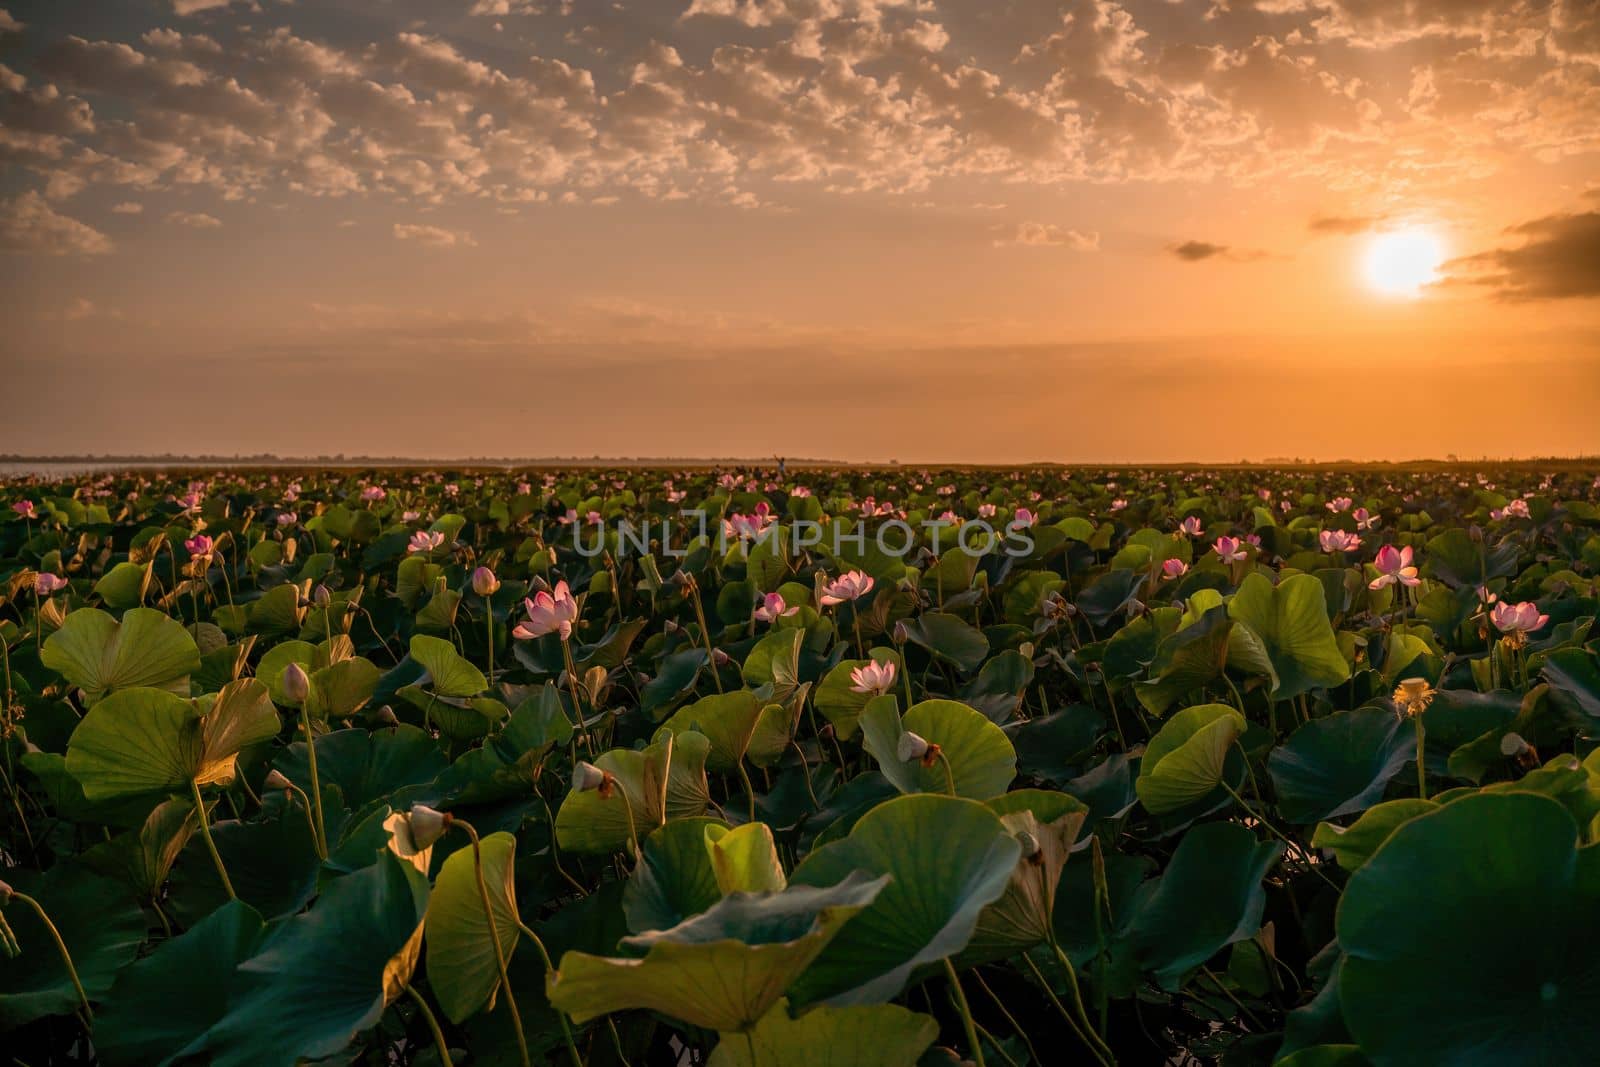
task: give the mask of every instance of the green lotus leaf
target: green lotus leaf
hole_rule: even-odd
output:
[[[494,947],[497,938],[503,959],[510,960],[519,938],[519,923],[514,884],[515,836],[499,831],[481,838],[482,875],[494,915],[494,936],[480,895],[472,847],[459,848],[446,859],[436,877],[428,903],[425,925],[427,971],[434,994],[447,1017],[457,1024],[486,1006],[492,1010],[500,984],[499,965]]]
[[[1342,1010],[1349,1029],[1373,1063],[1467,1067],[1515,1062],[1589,1063],[1600,1038],[1600,847],[1579,848],[1578,826],[1558,802],[1532,793],[1468,796],[1404,823],[1350,879],[1337,911],[1336,931],[1345,955],[1340,971]]]
[[[1323,585],[1313,575],[1299,574],[1284,578],[1276,587],[1261,573],[1248,574],[1228,604],[1229,615],[1236,624],[1230,632],[1228,658],[1229,664],[1270,679],[1273,699],[1286,700],[1320,686],[1335,686],[1349,678],[1350,668],[1341,651],[1328,618]]]
[[[133,608],[144,602],[152,576],[151,565],[125,561],[117,564],[104,574],[94,585],[93,592],[115,611]]]
[[[337,786],[346,806],[354,810],[377,800],[386,800],[408,786],[425,785],[439,776],[449,764],[433,739],[417,727],[403,724],[378,730],[338,730],[317,736],[317,778],[324,788]],[[305,741],[296,741],[281,753],[272,765],[303,790],[311,790],[311,769]]]
[[[135,688],[116,691],[91,708],[72,735],[67,751],[67,770],[80,782],[87,800],[92,801],[188,787],[201,770],[203,749],[201,712],[190,702],[161,689]]]
[[[611,1012],[642,1008],[661,1012],[693,1025],[725,1032],[748,1030],[779,1000],[794,981],[853,917],[872,904],[890,880],[852,871],[835,884],[795,886],[780,892],[729,895],[705,912],[671,928],[625,938],[624,946],[646,952],[642,959],[598,957],[581,952],[566,952],[547,983],[550,1003],[582,1023]]]
[[[1313,848],[1332,850],[1340,866],[1349,871],[1357,871],[1398,828],[1417,816],[1436,810],[1440,805],[1436,801],[1417,798],[1403,798],[1379,804],[1368,809],[1351,826],[1343,827],[1324,822],[1317,826],[1311,841]]]
[[[640,860],[628,880],[623,897],[623,906],[630,931],[635,933],[671,927],[713,906],[723,895],[706,843],[707,833],[712,828],[726,826],[718,820],[700,817],[673,820],[647,838],[641,846]]]
[[[307,641],[289,640],[274,645],[263,654],[256,670],[256,676],[266,684],[274,702],[284,706],[293,705],[283,688],[282,679],[284,670],[292,663],[298,664],[309,676],[326,664],[326,660],[318,664],[319,654],[318,646]]]
[[[1363,707],[1318,718],[1298,728],[1285,744],[1274,748],[1268,760],[1268,770],[1276,790],[1280,813],[1291,822],[1306,823],[1361,811],[1380,800],[1389,781],[1415,756],[1415,723],[1385,708]]]
[[[726,1034],[713,1051],[707,1067],[914,1067],[939,1034],[937,1020],[893,1004],[835,1008],[823,1006],[813,1009],[797,1019],[790,1017],[787,999],[781,999],[746,1034]]]
[[[129,966],[119,974],[105,1010],[96,1017],[95,1050],[110,1065],[166,1065],[195,1052],[197,1044],[226,1010],[229,991],[238,964],[258,952],[267,928],[258,913],[242,902],[230,900],[181,935],[159,945],[153,953]]]
[[[1193,826],[1184,835],[1161,877],[1144,887],[1126,936],[1144,969],[1154,972],[1164,989],[1180,989],[1187,974],[1229,945],[1257,935],[1266,902],[1262,880],[1281,854],[1282,846],[1274,842],[1260,842],[1248,828],[1234,823],[1216,822]]]
[[[287,920],[268,938],[262,950],[239,965],[229,993],[227,1011],[200,1043],[216,1067],[290,1067],[302,1060],[334,1055],[344,1049],[358,1032],[376,1024],[408,978],[416,957],[428,895],[426,878],[385,849],[374,864],[332,882],[308,911]]]
[[[765,823],[755,822],[730,830],[715,825],[707,827],[704,833],[704,843],[720,892],[725,895],[736,892],[778,892],[786,887],[786,878],[771,830]]]
[[[1169,813],[1202,800],[1211,794],[1222,781],[1229,750],[1246,728],[1246,720],[1233,708],[1220,704],[1207,704],[1184,709],[1172,716],[1152,738],[1141,760],[1135,791],[1145,808],[1155,814]]]
[[[950,662],[964,673],[970,673],[980,668],[990,652],[989,642],[983,633],[955,615],[938,612],[927,612],[905,622],[905,634],[908,641],[926,649],[936,657]]]
[[[70,684],[82,690],[85,704],[92,705],[110,692],[139,687],[161,688],[182,696],[189,695],[189,675],[200,668],[199,649],[183,625],[158,610],[135,607],[125,612],[120,622],[102,610],[87,608],[70,612],[60,627],[45,641],[40,657],[44,665],[60,673]]]
[[[425,669],[431,681],[430,690],[441,697],[471,697],[483,692],[489,685],[481,671],[469,661],[458,654],[450,641],[419,634],[410,639],[410,656]]]
[[[198,824],[192,800],[185,795],[166,799],[152,809],[141,827],[95,846],[82,854],[83,863],[98,872],[124,881],[142,901],[156,899],[173,866]]]
[[[245,822],[227,819],[212,824],[212,836],[238,897],[270,921],[297,913],[316,895],[322,866],[303,806],[296,798],[291,806],[281,795],[268,799],[266,817]],[[172,873],[169,893],[162,907],[176,921],[190,926],[229,900],[201,839],[192,835]],[[340,809],[336,788],[325,789],[325,810],[331,845],[338,837]],[[376,851],[369,851],[364,858],[370,864]]]
[[[985,801],[1004,792],[1015,776],[1017,754],[1005,732],[977,710],[957,701],[939,699],[922,701],[901,716],[892,696],[873,700],[861,715],[862,745],[875,759],[884,775],[904,793],[949,793],[949,780],[953,778],[955,795]],[[949,779],[941,762],[925,767],[920,759],[900,760],[898,750],[900,738],[907,730],[938,746],[949,766]]]
[[[707,769],[723,773],[733,773],[744,757],[761,715],[762,705],[754,693],[749,690],[740,689],[724,694],[707,696],[678,711],[663,724],[661,728],[676,734],[694,730],[702,734],[710,741],[710,749],[706,763]]]
[[[30,895],[43,907],[67,947],[85,991],[91,1002],[105,1000],[119,971],[134,959],[145,937],[145,918],[123,886],[86,868],[82,863],[68,861],[56,865],[42,875],[25,869],[6,869],[4,878],[17,891]],[[4,916],[21,954],[15,958],[0,954],[0,1034],[45,1016],[71,1014],[81,1002],[51,933],[32,908],[13,900],[4,906]]]
[[[983,910],[1003,894],[1022,850],[997,814],[976,801],[929,794],[896,797],[867,811],[846,837],[814,849],[790,876],[790,886],[832,884],[856,870],[894,878],[870,908],[861,913],[823,953],[795,989],[796,1002],[840,1005],[884,1002],[900,994],[918,968],[958,954],[967,946]]]
[[[309,712],[318,719],[343,719],[353,715],[365,706],[377,688],[381,677],[379,669],[366,658],[356,657],[339,661],[312,673]]]
[[[612,749],[594,760],[595,766],[615,776],[617,789],[608,797],[597,790],[567,795],[556,814],[556,836],[561,849],[578,852],[607,853],[626,848],[632,831],[641,844],[648,834],[671,819],[702,816],[710,799],[704,768],[711,742],[695,730],[676,734],[667,731],[653,744],[642,750]]]
[[[1229,638],[1233,624],[1224,607],[1219,604],[1205,612],[1198,621],[1185,625],[1159,643],[1155,658],[1149,669],[1149,678],[1135,683],[1132,690],[1140,703],[1153,714],[1162,715],[1184,696],[1210,683],[1220,674],[1227,659]]]

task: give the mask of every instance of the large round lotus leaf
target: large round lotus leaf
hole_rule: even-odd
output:
[[[954,700],[927,700],[914,705],[902,718],[893,699],[882,698],[872,701],[861,715],[862,746],[875,758],[884,775],[904,793],[946,793],[950,790],[944,764],[936,760],[933,766],[923,766],[921,759],[901,760],[897,749],[902,732],[910,731],[940,746],[954,781],[956,795],[983,801],[1003,793],[1015,776],[1017,754],[1005,732],[977,710]]]
[[[187,787],[201,770],[203,749],[201,712],[191,703],[159,688],[132,688],[113,693],[90,709],[71,736],[66,757],[67,770],[81,783],[86,798],[91,801]]]
[[[858,821],[848,836],[813,850],[790,876],[790,885],[830,885],[856,870],[894,878],[874,904],[855,919],[803,977],[796,990],[796,1002],[826,1001],[834,1005],[884,1002],[901,993],[917,968],[961,953],[970,939],[983,910],[1003,893],[1022,850],[996,813],[976,801],[926,794],[897,797],[876,806]]]
[[[396,989],[395,978],[409,978],[408,962],[413,963],[429,894],[426,879],[411,866],[385,851],[373,865],[333,881],[309,910],[286,921],[267,939],[264,949],[239,965],[228,998],[228,1010],[200,1044],[216,1067],[291,1067],[301,1060],[335,1055],[360,1031],[376,1024]]]
[[[322,864],[303,808],[297,798],[291,806],[280,798],[269,800],[268,818],[247,821],[223,820],[212,825],[212,836],[237,895],[270,921],[298,912],[316,893]],[[192,835],[172,873],[170,893],[163,907],[171,918],[186,925],[192,925],[229,899],[202,840]],[[336,838],[337,791],[325,790],[325,809],[330,839]],[[369,864],[374,853],[370,851],[365,858]]]
[[[695,730],[707,737],[711,743],[706,765],[709,770],[725,773],[733,772],[745,755],[762,710],[761,703],[752,691],[742,689],[723,694],[708,696],[678,711],[663,724],[662,728],[675,734]]]
[[[1274,749],[1268,760],[1268,770],[1276,790],[1280,813],[1291,822],[1307,823],[1363,810],[1380,800],[1388,783],[1415,755],[1415,723],[1385,708],[1365,707],[1317,718],[1297,729],[1286,743]]]
[[[92,591],[114,610],[132,608],[142,603],[146,596],[152,575],[151,565],[125,561],[115,565],[95,583]]]
[[[1004,958],[1047,940],[1051,930],[1058,885],[1070,852],[1088,814],[1088,806],[1066,794],[1029,789],[1016,791],[990,801],[988,806],[999,814],[1006,829],[1021,840],[1030,840],[1037,848],[1020,855],[1002,896],[983,911],[973,937],[963,955],[963,961]]]
[[[702,816],[710,799],[704,768],[710,745],[708,740],[695,730],[677,734],[665,731],[655,743],[642,750],[614,749],[595,759],[595,766],[614,775],[618,789],[606,797],[598,790],[570,794],[563,799],[556,817],[557,840],[562,849],[576,852],[607,853],[628,847],[630,827],[640,841],[670,819]]]
[[[1291,575],[1275,587],[1265,575],[1254,573],[1247,576],[1227,606],[1235,625],[1229,635],[1228,664],[1270,678],[1273,699],[1290,699],[1315,687],[1337,685],[1349,678],[1350,668],[1340,649],[1327,614],[1324,588],[1317,578],[1308,574]]]
[[[354,811],[375,800],[391,798],[398,790],[431,782],[449,765],[436,743],[421,729],[405,724],[369,732],[363,729],[346,729],[320,735],[316,739],[319,783],[324,787],[338,786],[346,806]],[[273,766],[310,794],[309,756],[303,740],[290,745],[277,758]]]
[[[855,692],[850,673],[871,661],[895,662],[898,670],[899,659],[891,649],[872,649],[869,659],[845,659],[832,668],[817,687],[813,697],[815,706],[834,727],[839,737],[844,740],[850,740],[857,731],[859,717],[872,696],[868,693]]]
[[[188,676],[200,668],[199,651],[191,636],[179,622],[154,609],[134,608],[125,612],[121,621],[98,609],[80,609],[69,613],[59,629],[45,641],[40,658],[44,665],[60,673],[69,683],[83,690],[85,704],[92,704],[111,691],[139,687],[161,688],[185,696],[189,694]]]
[[[1398,828],[1417,816],[1437,809],[1440,805],[1436,801],[1417,798],[1402,798],[1372,806],[1347,828],[1330,823],[1322,823],[1317,826],[1311,841],[1312,847],[1332,851],[1339,865],[1351,872],[1361,867]]]
[[[226,1009],[228,994],[238,964],[258,951],[266,928],[260,916],[246,904],[231,900],[176,938],[162,943],[152,954],[121,971],[105,1009],[96,1016],[95,1047],[103,1061],[112,1065],[164,1065],[195,1051],[194,1047]]]
[[[547,987],[549,1002],[581,1023],[611,1012],[642,1008],[661,1012],[693,1025],[720,1031],[746,1030],[765,1014],[850,919],[874,902],[889,880],[852,871],[828,887],[798,886],[775,893],[730,895],[705,912],[674,927],[623,939],[628,948],[647,951],[642,959],[619,959],[572,952],[564,954]]]
[[[1593,1062],[1600,1040],[1600,848],[1578,848],[1578,827],[1562,805],[1540,795],[1514,794],[1469,796],[1404,823],[1350,880],[1338,908],[1336,930],[1345,955],[1340,974],[1344,1018],[1354,1036],[1373,1063],[1465,1067],[1520,1063],[1575,1064]]]
[[[311,677],[312,686],[309,712],[318,719],[332,718],[343,719],[354,714],[364,706],[376,690],[381,678],[379,669],[366,658],[358,657],[339,661],[316,671]]]
[[[80,981],[91,1001],[104,1001],[119,971],[134,959],[145,936],[145,919],[129,893],[118,883],[88,870],[80,863],[70,861],[54,866],[42,876],[24,869],[7,869],[4,877],[16,890],[36,899],[57,928],[70,953]],[[45,1016],[72,1013],[81,1003],[51,934],[31,907],[13,900],[3,910],[21,954],[16,958],[0,957],[0,1034]]]
[[[936,657],[952,663],[964,673],[970,673],[982,666],[990,651],[989,642],[984,633],[955,615],[937,612],[929,612],[905,621],[904,629],[907,640],[926,649]]]
[[[1155,658],[1148,669],[1148,677],[1135,683],[1133,689],[1136,697],[1151,714],[1162,715],[1184,696],[1212,682],[1222,670],[1227,657],[1229,635],[1233,625],[1221,603],[1159,642]]]
[[[1180,989],[1186,975],[1228,945],[1254,936],[1259,931],[1266,900],[1262,880],[1283,850],[1276,842],[1260,842],[1249,829],[1231,822],[1199,824],[1186,832],[1160,879],[1145,884],[1127,935],[1144,969],[1154,972],[1164,989]]]
[[[703,817],[674,820],[642,842],[640,860],[628,880],[623,897],[623,906],[630,931],[635,933],[669,928],[709,908],[722,898],[722,894],[706,843],[707,829],[726,825],[717,820]]]
[[[725,1034],[708,1060],[708,1067],[913,1067],[939,1034],[938,1024],[933,1018],[893,1004],[835,1008],[819,1007],[794,1020],[790,1015],[786,1000],[781,1000],[746,1034]]]
[[[715,826],[706,828],[704,842],[720,891],[724,894],[736,892],[776,892],[786,888],[786,878],[770,827],[761,822],[753,822],[731,830]]]
[[[510,960],[519,936],[519,921],[514,888],[515,836],[502,832],[488,835],[481,840],[482,874],[494,915],[493,938],[476,876],[473,848],[464,846],[451,854],[440,868],[428,904],[425,926],[427,971],[435,997],[449,1020],[459,1023],[487,1004],[492,1008],[500,983],[499,965],[495,951],[496,938],[503,958]]]
[[[430,690],[438,695],[448,697],[468,697],[477,695],[487,688],[488,684],[481,671],[469,661],[458,654],[450,641],[419,634],[410,639],[410,652],[412,659],[422,665],[431,679]]]
[[[1152,738],[1141,760],[1135,791],[1145,807],[1154,814],[1170,813],[1202,800],[1211,794],[1222,781],[1229,750],[1247,726],[1246,720],[1234,709],[1222,704],[1207,704],[1184,709],[1172,716]]]

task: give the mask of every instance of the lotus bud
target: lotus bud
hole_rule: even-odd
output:
[[[292,661],[283,671],[281,682],[285,695],[291,704],[302,705],[310,696],[310,679],[299,663]]]
[[[899,738],[897,745],[897,758],[903,762],[924,759],[933,747],[930,743],[919,735],[911,731],[904,731]]]
[[[479,566],[471,574],[471,587],[476,594],[481,597],[489,597],[499,590],[501,584],[492,570],[484,566]]]
[[[907,628],[903,620],[896,622],[893,628],[892,635],[893,643],[898,646],[902,646],[907,643],[909,636]]]
[[[375,714],[376,719],[383,725],[393,727],[399,725],[399,721],[390,705],[386,704],[379,707]]]
[[[1523,737],[1514,731],[1503,736],[1500,746],[1502,754],[1509,757],[1519,756],[1531,747]]]
[[[556,548],[553,546],[549,546],[548,553],[549,562],[553,567],[558,561],[558,556]]]
[[[289,790],[293,788],[292,783],[284,774],[273,768],[263,781],[263,790]]]
[[[572,779],[572,792],[577,793],[601,790],[606,785],[607,773],[587,761],[579,761],[574,768]]]
[[[324,585],[319,583],[315,588],[313,592],[313,603],[319,607],[326,608],[332,599],[330,590]]]
[[[674,620],[669,618],[664,621],[663,628],[663,632],[670,635],[677,633],[680,629],[679,624]]]
[[[727,653],[719,648],[713,648],[711,654],[712,662],[719,667],[727,665],[731,660]]]
[[[452,821],[452,816],[424,804],[413,804],[410,813],[410,822],[413,841],[418,849],[426,849],[439,840],[448,829]]]

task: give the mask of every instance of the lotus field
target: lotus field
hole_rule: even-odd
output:
[[[247,471],[12,479],[0,488],[0,644],[5,651],[0,750],[0,1059],[20,1065],[562,1064],[739,1067],[1209,1063],[1300,1066],[1590,1064],[1600,1058],[1600,656],[1600,482],[1592,471],[1519,468],[1227,469]]]

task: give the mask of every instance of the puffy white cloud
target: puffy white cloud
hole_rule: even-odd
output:
[[[0,203],[0,249],[56,255],[97,255],[112,251],[112,242],[106,235],[86,224],[55,211],[41,194],[30,190],[7,202]]]
[[[1079,230],[1060,226],[1056,224],[1033,221],[1026,221],[1017,225],[1009,237],[995,240],[995,246],[1014,245],[1045,247],[1058,247],[1081,252],[1097,251],[1100,246],[1100,235],[1096,232]]]
[[[414,224],[394,223],[392,230],[395,239],[409,240],[435,247],[474,246],[476,242],[470,233],[424,224]]]

